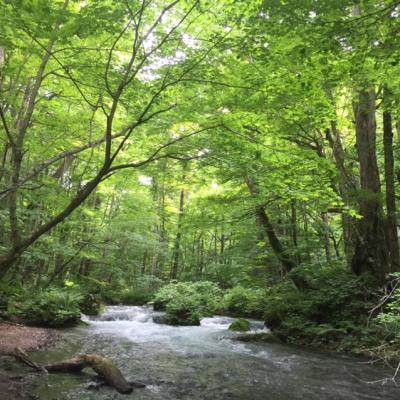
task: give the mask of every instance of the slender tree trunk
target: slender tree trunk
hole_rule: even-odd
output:
[[[399,257],[399,248],[397,228],[395,192],[394,181],[394,166],[393,143],[393,136],[392,117],[390,111],[384,111],[383,116],[383,132],[384,154],[385,168],[386,198],[387,220],[388,247],[390,271],[393,272],[398,271],[400,266]]]
[[[301,257],[298,246],[298,236],[297,217],[297,213],[296,200],[292,198],[291,203],[291,232],[293,245],[296,250],[296,253],[297,263],[301,264]]]
[[[143,259],[142,264],[141,273],[143,276],[146,272],[147,263],[147,259],[148,255],[146,250],[143,255]]]
[[[345,162],[346,156],[343,146],[340,132],[335,121],[331,121],[331,129],[326,129],[326,138],[332,150],[337,170],[340,178],[339,191],[345,205],[348,207],[354,206],[352,199],[354,198],[354,193],[357,187],[356,176],[350,172],[346,166]],[[356,237],[353,219],[347,213],[342,213],[342,222],[344,249],[347,259],[350,263],[354,254],[355,242]]]
[[[197,271],[198,279],[200,279],[202,278],[204,263],[204,238],[202,233],[200,237],[199,236],[198,247],[198,256]]]
[[[331,261],[331,255],[330,242],[330,238],[329,221],[328,214],[324,212],[325,213],[321,213],[321,216],[323,224],[323,238],[325,251],[326,259],[327,262]]]
[[[185,190],[183,187],[180,192],[179,208],[177,228],[177,232],[176,234],[173,253],[171,273],[170,276],[171,279],[177,279],[179,267],[180,246],[182,234],[182,224],[184,215],[185,199]],[[185,182],[185,174],[184,172],[182,181]]]

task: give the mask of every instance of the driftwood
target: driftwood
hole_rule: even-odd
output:
[[[17,348],[14,354],[17,359],[35,370],[42,372],[78,372],[88,367],[93,369],[97,373],[99,377],[103,379],[104,383],[115,388],[119,393],[126,394],[131,393],[134,387],[137,388],[142,388],[146,385],[136,382],[128,382],[124,377],[119,369],[110,358],[94,354],[90,354],[78,356],[65,361],[44,366],[41,366],[32,361],[22,349]]]
[[[45,367],[40,366],[32,360],[28,356],[25,351],[18,347],[17,347],[14,352],[14,356],[20,361],[30,367],[36,370],[36,371],[48,373]]]

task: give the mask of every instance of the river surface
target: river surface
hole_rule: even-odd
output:
[[[35,354],[36,360],[40,362],[58,361],[80,353],[96,353],[111,357],[121,369],[127,380],[142,382],[148,385],[143,389],[135,389],[131,395],[121,395],[109,387],[91,388],[91,377],[87,373],[77,374],[49,374],[37,392],[40,400],[107,400],[112,399],[163,400],[313,400],[400,399],[400,388],[373,382],[390,376],[393,372],[352,357],[313,352],[279,344],[257,343],[243,343],[233,340],[239,334],[226,330],[234,318],[224,317],[203,318],[199,327],[175,327],[154,322],[162,313],[152,311],[151,307],[111,306],[101,315],[88,319],[89,326],[65,330],[63,342],[54,349]],[[251,320],[251,327],[254,332],[264,329],[262,322]]]

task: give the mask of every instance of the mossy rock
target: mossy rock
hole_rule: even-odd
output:
[[[257,342],[274,343],[278,343],[281,341],[271,332],[261,332],[263,333],[247,334],[241,335],[236,338],[235,339],[239,341],[246,342]]]
[[[160,301],[156,300],[152,302],[154,312],[155,311],[165,311],[166,307],[166,302],[162,301]]]
[[[234,331],[239,331],[243,332],[251,330],[250,329],[250,323],[248,320],[244,319],[237,319],[229,326],[229,330]]]
[[[167,312],[164,317],[164,320],[166,324],[178,326],[199,326],[200,324],[200,319],[198,315],[197,314],[193,314],[189,311],[184,310],[180,310],[172,314],[171,314]]]

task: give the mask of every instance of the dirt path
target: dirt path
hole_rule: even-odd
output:
[[[7,323],[0,323],[0,353],[7,353],[11,351],[16,347],[20,347],[24,350],[33,350],[41,347],[47,344],[53,340],[55,335],[54,331],[49,329],[32,327]]]
[[[0,398],[10,400],[27,400],[38,399],[32,393],[34,386],[31,378],[32,372],[28,370],[25,374],[23,368],[18,364],[10,354],[16,346],[28,351],[32,351],[44,346],[50,345],[55,342],[58,336],[54,330],[43,328],[30,327],[21,325],[1,322],[0,325]]]

